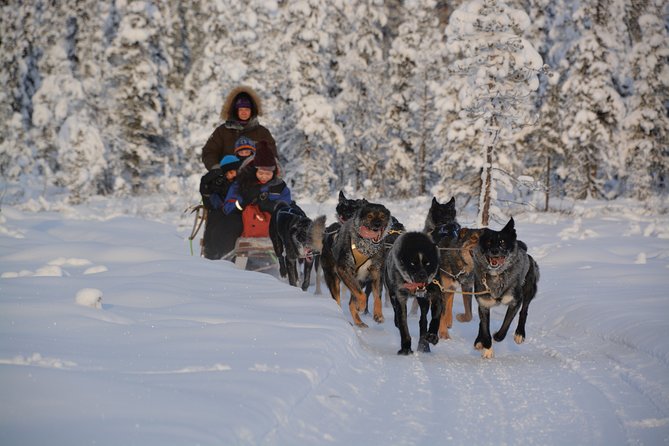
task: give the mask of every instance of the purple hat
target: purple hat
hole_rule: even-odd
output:
[[[244,108],[252,109],[252,104],[251,99],[244,95],[241,95],[236,99],[235,104],[235,109]]]

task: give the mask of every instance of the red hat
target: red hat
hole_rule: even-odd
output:
[[[264,170],[276,170],[277,162],[275,157],[267,142],[263,140],[256,143],[256,151],[255,156],[253,160],[253,165],[257,168]]]

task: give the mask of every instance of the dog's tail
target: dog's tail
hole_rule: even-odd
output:
[[[309,229],[310,245],[314,251],[321,252],[323,248],[323,238],[325,230],[325,226],[326,216],[322,215],[312,221]]]

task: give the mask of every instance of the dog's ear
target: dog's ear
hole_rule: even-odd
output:
[[[515,240],[516,237],[516,233],[514,225],[514,221],[511,217],[510,220],[500,232],[505,233],[512,235]]]
[[[434,195],[432,201],[432,206],[440,205],[439,204],[439,203]]]
[[[338,199],[340,203],[346,200],[346,198],[342,190],[340,190],[339,193]]]
[[[515,223],[514,222],[513,218],[511,217],[507,224],[505,226],[502,230],[503,231],[509,231],[514,230]]]
[[[449,201],[447,204],[452,207],[456,206],[455,205],[455,197],[453,196]]]

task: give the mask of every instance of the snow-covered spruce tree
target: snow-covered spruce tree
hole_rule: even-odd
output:
[[[658,195],[666,196],[668,186],[667,169],[669,165],[669,118],[667,114],[667,103],[669,99],[669,37],[665,24],[661,19],[663,1],[651,0],[638,19],[638,35],[633,34],[634,42],[628,60],[629,75],[633,82],[633,93],[628,100],[628,111],[623,123],[625,133],[624,150],[627,169],[627,193],[643,199]]]
[[[449,50],[460,58],[451,65],[450,73],[455,76],[464,76],[467,80],[459,95],[463,116],[470,120],[479,134],[484,157],[479,200],[478,224],[487,227],[490,218],[499,215],[500,220],[505,220],[494,203],[496,196],[495,178],[499,173],[497,166],[499,155],[496,151],[500,138],[508,139],[521,127],[533,122],[530,112],[531,108],[531,93],[539,87],[538,74],[542,68],[542,58],[522,36],[522,31],[530,24],[527,14],[520,10],[510,8],[504,1],[490,0],[474,0],[465,3],[453,13],[446,29]]]
[[[572,18],[580,35],[561,63],[561,70],[566,78],[561,88],[560,120],[564,129],[562,136],[568,161],[565,174],[569,180],[566,184],[567,194],[580,200],[589,197],[611,197],[619,193],[613,185],[621,168],[619,152],[619,139],[617,133],[624,111],[623,101],[613,85],[614,67],[619,65],[616,54],[607,48],[611,36],[606,29],[604,22],[608,16],[598,2],[582,3]]]
[[[540,85],[535,105],[539,118],[537,125],[533,126],[527,136],[516,144],[521,150],[526,174],[535,181],[527,186],[531,192],[543,192],[543,209],[548,211],[550,196],[555,195],[562,195],[564,187],[565,153],[561,137],[563,129],[560,117],[560,90],[563,79],[555,72],[551,71],[547,76],[540,76]],[[577,38],[571,18],[577,5],[569,0],[530,0],[530,26],[526,32],[527,36],[549,67],[558,67],[573,39]]]
[[[32,98],[41,81],[37,67],[37,62],[43,51],[36,41],[35,36],[39,36],[33,6],[9,4],[0,5],[0,68],[0,82],[2,86],[0,90],[0,175],[3,179],[35,184],[35,177],[43,179],[29,137],[33,113]]]
[[[37,150],[36,157],[45,161],[43,173],[46,183],[64,187],[68,192],[68,198],[73,202],[77,203],[99,192],[105,166],[104,147],[95,119],[95,114],[88,102],[89,98],[84,87],[94,84],[86,81],[89,74],[82,66],[87,54],[79,54],[81,39],[86,37],[88,46],[94,44],[94,33],[91,28],[81,27],[88,17],[92,6],[81,2],[75,5],[54,4],[45,7],[40,15],[42,32],[39,44],[44,52],[37,65],[42,79],[39,87],[33,96],[32,132]]]
[[[350,28],[344,30],[337,44],[336,70],[340,79],[341,90],[336,99],[336,109],[337,121],[342,126],[347,144],[336,148],[336,173],[339,180],[338,188],[349,188],[368,198],[378,196],[382,182],[382,154],[378,147],[382,137],[379,126],[382,111],[381,104],[384,93],[383,27],[386,23],[385,7],[382,0],[356,0],[343,4],[344,23]]]
[[[408,136],[410,143],[416,154],[417,192],[423,196],[431,185],[436,180],[435,163],[442,149],[437,141],[434,129],[439,118],[436,112],[436,103],[440,98],[442,82],[441,73],[445,56],[445,38],[439,27],[439,19],[435,14],[436,0],[412,0],[404,3],[410,12],[399,36],[405,43],[404,51],[413,53],[414,67],[410,81],[409,100],[410,117],[408,125]]]
[[[387,130],[387,139],[382,147],[386,155],[386,162],[384,168],[384,189],[393,191],[393,195],[399,198],[406,198],[412,195],[417,191],[418,179],[416,172],[417,150],[412,144],[409,129],[412,117],[410,105],[411,101],[415,100],[411,83],[418,56],[415,51],[416,47],[412,45],[411,39],[416,36],[415,30],[416,24],[411,18],[412,11],[403,5],[405,20],[399,26],[397,35],[392,42],[387,62],[388,66],[388,78],[387,82],[390,88],[389,95],[384,100],[383,110],[385,110],[384,125]]]
[[[287,2],[280,10],[280,22],[286,26],[282,39],[280,51],[284,58],[286,76],[279,93],[284,102],[285,117],[278,131],[278,140],[285,162],[286,181],[297,194],[305,194],[321,200],[329,196],[337,179],[334,170],[334,156],[335,148],[345,145],[344,134],[336,124],[334,109],[329,99],[324,72],[329,68],[328,64],[331,59],[327,55],[331,43],[326,32],[326,5],[318,0],[311,0],[300,2]]]
[[[108,142],[110,149],[116,156],[110,160],[115,192],[123,194],[157,190],[169,166],[168,154],[172,151],[170,133],[165,127],[168,123],[168,109],[166,105],[166,79],[170,61],[162,38],[167,32],[160,8],[152,1],[132,0],[117,5],[120,21],[107,51],[107,65],[110,75],[105,80],[109,89],[111,114],[117,124],[108,127],[111,131]]]

